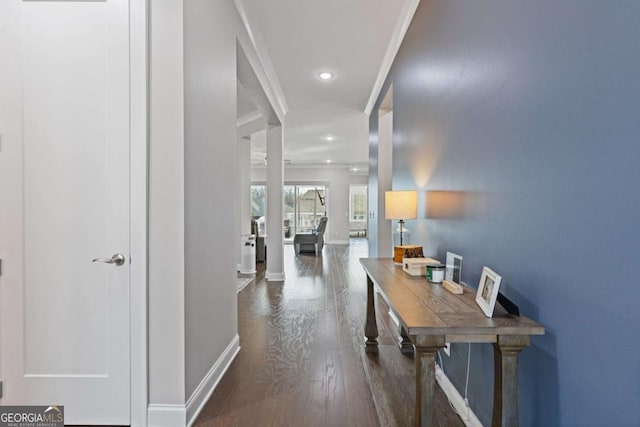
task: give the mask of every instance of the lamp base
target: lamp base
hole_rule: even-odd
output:
[[[394,247],[394,255],[393,259],[394,263],[398,265],[402,265],[403,258],[412,258],[423,257],[423,247],[418,245],[399,245]]]
[[[402,246],[411,244],[411,234],[409,230],[404,226],[404,222],[400,222],[397,228],[392,231],[393,246]]]

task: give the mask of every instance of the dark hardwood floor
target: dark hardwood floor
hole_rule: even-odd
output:
[[[241,350],[193,425],[202,427],[207,426],[410,426],[414,424],[414,402],[415,390],[413,356],[402,355],[395,343],[393,327],[383,303],[378,301],[380,355],[375,356],[364,354],[364,326],[366,295],[366,278],[358,259],[367,256],[366,239],[352,239],[352,246],[325,245],[322,256],[304,255],[295,256],[292,245],[285,246],[285,267],[286,281],[282,283],[269,283],[264,280],[264,264],[258,264],[257,280],[238,293],[238,321]],[[450,408],[444,395],[439,392],[437,418],[439,426],[463,426],[462,422]]]

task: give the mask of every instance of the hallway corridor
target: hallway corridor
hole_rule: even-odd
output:
[[[365,355],[363,349],[363,328],[365,315],[366,285],[364,273],[358,259],[367,256],[367,239],[351,239],[351,246],[326,245],[321,256],[295,256],[293,246],[285,246],[285,263],[286,279],[285,283],[268,283],[263,279],[249,285],[238,294],[238,319],[241,350],[195,422],[194,426],[361,426],[366,427],[380,425],[367,377],[373,378],[382,425],[413,426],[414,381],[412,356],[403,356],[394,342],[387,315],[379,316],[380,356]],[[441,426],[463,425],[451,410],[441,392],[438,405],[444,410],[438,417]],[[387,313],[382,306],[377,313]]]

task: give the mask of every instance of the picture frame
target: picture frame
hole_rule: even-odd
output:
[[[486,266],[483,268],[476,296],[476,302],[480,307],[486,316],[490,318],[492,317],[501,281],[501,276]]]
[[[462,260],[462,256],[447,251],[446,256],[446,261],[445,280],[447,280],[458,284],[462,284],[461,277]]]

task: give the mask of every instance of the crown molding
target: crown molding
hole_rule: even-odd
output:
[[[263,37],[254,17],[253,11],[249,5],[245,0],[233,0],[241,21],[247,34],[253,51],[260,66],[255,63],[253,56],[249,52],[245,52],[265,93],[270,100],[273,108],[281,123],[284,123],[284,117],[288,111],[288,106],[278,78]]]
[[[370,96],[363,112],[368,116],[370,115],[395,58],[414,15],[420,0],[408,0],[405,4],[394,29],[381,66]]]

